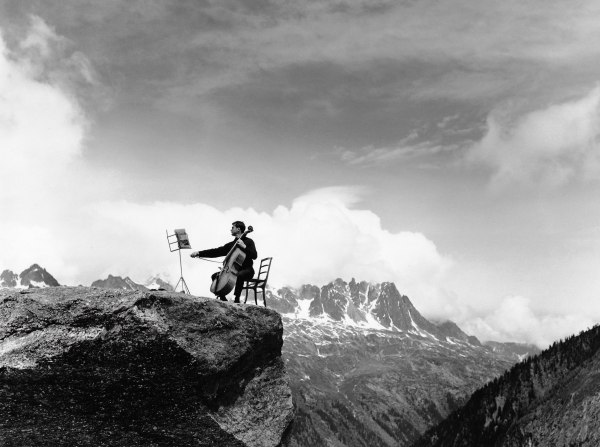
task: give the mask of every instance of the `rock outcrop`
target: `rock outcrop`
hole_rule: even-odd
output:
[[[292,397],[281,356],[282,338],[282,320],[276,312],[255,306],[234,306],[212,300],[167,292],[121,291],[81,287],[75,288],[58,288],[0,291],[0,437],[2,445],[87,446],[275,446],[281,444],[293,416]]]

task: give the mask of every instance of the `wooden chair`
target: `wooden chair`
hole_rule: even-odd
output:
[[[260,266],[257,277],[252,279],[246,280],[242,289],[245,290],[245,299],[244,303],[248,302],[247,301],[248,295],[248,290],[253,290],[254,292],[255,304],[258,305],[258,300],[257,295],[258,291],[262,291],[263,297],[263,303],[266,308],[266,300],[265,289],[267,282],[271,265],[272,257],[267,258],[263,258],[260,263]]]

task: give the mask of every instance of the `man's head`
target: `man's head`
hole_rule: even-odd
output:
[[[245,224],[241,221],[236,221],[232,223],[232,227],[231,229],[232,235],[236,235],[234,236],[240,235],[244,232],[246,228]]]

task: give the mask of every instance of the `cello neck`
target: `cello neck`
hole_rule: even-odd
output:
[[[246,230],[238,237],[236,237],[234,244],[227,255],[226,256],[224,262],[226,264],[227,260],[233,252],[237,246],[237,241],[244,237],[245,236],[249,233],[253,231],[253,227],[252,226],[248,226]]]

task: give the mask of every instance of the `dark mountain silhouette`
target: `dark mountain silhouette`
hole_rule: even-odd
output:
[[[600,443],[600,325],[555,344],[540,354],[527,359],[475,392],[466,404],[437,426],[428,431],[413,447],[474,446],[582,446],[597,447]]]
[[[33,264],[18,275],[17,275],[10,270],[4,270],[0,276],[0,287],[7,288],[33,288],[56,287],[60,285],[56,279],[48,272],[37,264]]]
[[[16,287],[19,282],[19,276],[15,273],[8,269],[3,271],[0,275],[0,288],[12,288]]]
[[[45,269],[41,267],[37,264],[34,264],[25,270],[19,275],[20,279],[21,285],[25,286],[42,287],[56,287],[60,285],[56,279],[49,273]]]

